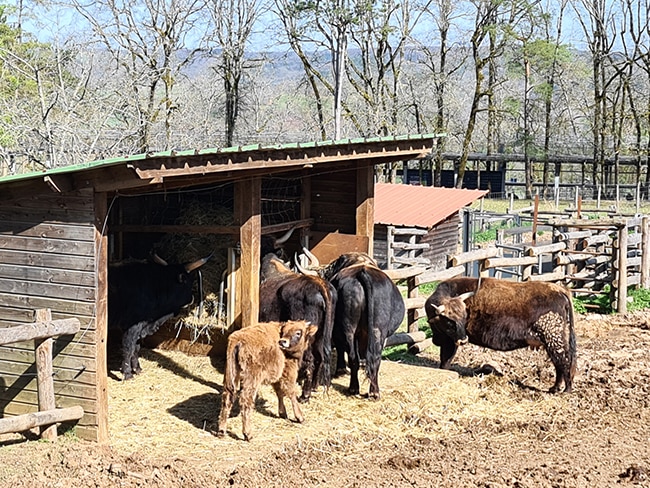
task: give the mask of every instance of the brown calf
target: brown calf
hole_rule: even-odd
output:
[[[239,391],[244,440],[251,440],[250,416],[253,409],[259,387],[263,384],[272,384],[278,398],[279,417],[287,418],[287,412],[284,403],[284,397],[290,398],[296,420],[301,423],[304,419],[297,399],[296,386],[298,372],[303,354],[310,344],[318,328],[305,321],[287,321],[262,323],[236,331],[228,338],[226,362],[222,398],[221,410],[219,418],[217,436],[224,436],[226,432],[227,422],[234,401]]]

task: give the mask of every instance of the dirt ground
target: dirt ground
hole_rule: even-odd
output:
[[[338,378],[327,392],[319,392],[303,410],[306,418],[303,424],[277,418],[277,403],[269,386],[262,389],[253,418],[253,441],[241,441],[241,418],[230,419],[230,436],[221,439],[212,435],[218,417],[222,371],[207,358],[190,357],[178,352],[143,351],[143,373],[131,382],[109,381],[111,443],[99,446],[65,434],[55,443],[28,441],[19,436],[5,437],[0,444],[0,485],[16,487],[124,487],[147,486],[172,487],[292,487],[303,486],[356,487],[601,487],[650,485],[650,313],[637,313],[624,316],[581,316],[578,323],[578,369],[573,394],[546,394],[555,375],[544,351],[522,350],[503,354],[466,345],[455,360],[456,372],[440,372],[434,351],[405,362],[383,361],[380,374],[381,401],[344,395],[348,378]],[[473,369],[489,364],[495,373],[472,375]]]

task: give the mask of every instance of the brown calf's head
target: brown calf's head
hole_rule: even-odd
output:
[[[280,332],[280,336],[279,345],[281,349],[287,357],[299,358],[311,344],[318,328],[306,321],[288,321],[283,323]]]
[[[444,297],[439,305],[434,304],[427,310],[428,314],[428,322],[433,332],[443,333],[459,345],[467,342],[466,324],[468,316],[467,307],[465,301],[476,293],[474,292],[470,292],[454,297]]]

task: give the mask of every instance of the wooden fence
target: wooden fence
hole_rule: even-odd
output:
[[[430,271],[423,267],[413,267],[386,271],[390,278],[406,286],[407,332],[389,338],[387,345],[408,344],[414,352],[420,352],[432,344],[418,328],[418,319],[425,317],[424,304],[427,297],[419,296],[418,286],[425,284],[439,282],[456,276],[477,274],[502,278],[504,274],[519,281],[548,281],[561,283],[570,288],[575,296],[606,294],[614,310],[623,313],[627,311],[627,294],[629,286],[650,288],[650,221],[648,216],[624,217],[598,220],[561,218],[552,218],[546,224],[552,233],[552,242],[538,245],[515,242],[507,245],[504,241],[484,248],[449,256],[447,269],[440,271]],[[515,235],[524,231],[518,230],[510,232]]]
[[[80,328],[80,321],[75,318],[56,320],[51,320],[51,314],[49,310],[37,310],[36,315],[36,322],[32,324],[0,328],[0,345],[34,340],[35,358],[37,377],[39,411],[0,419],[0,434],[15,432],[23,432],[40,426],[40,437],[49,440],[55,440],[57,436],[56,424],[60,422],[79,420],[84,414],[83,408],[79,406],[57,409],[55,403],[52,359],[53,337],[61,335],[76,334]]]

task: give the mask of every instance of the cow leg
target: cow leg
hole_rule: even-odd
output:
[[[244,439],[249,442],[252,438],[251,425],[251,416],[254,409],[258,386],[253,384],[251,382],[244,379],[239,398],[241,410],[242,422],[242,428]]]
[[[539,318],[533,326],[533,330],[540,338],[551,361],[555,367],[556,375],[555,383],[548,392],[553,393],[559,392],[563,383],[565,387],[564,392],[570,392],[572,388],[572,383],[575,366],[575,353],[574,349],[571,345],[571,332],[567,331],[568,325],[567,321],[557,313],[553,312],[549,312]]]
[[[121,369],[123,376],[123,380],[128,380],[133,378],[133,371],[134,357],[137,364],[137,358],[136,354],[137,342],[140,337],[141,329],[147,322],[141,322],[136,324],[135,324],[125,331],[122,338],[122,349],[123,359]]]
[[[439,343],[440,353],[440,369],[450,369],[451,363],[457,352],[458,346],[453,339],[445,337],[440,339]]]
[[[224,388],[222,393],[221,400],[221,409],[219,417],[218,425],[217,436],[221,437],[225,436],[227,427],[227,423],[235,398],[235,393],[228,390],[229,389]]]
[[[315,386],[314,381],[314,373],[315,369],[314,356],[310,346],[303,354],[301,369],[303,376],[302,389],[302,393],[298,401],[305,403],[309,401],[312,392]]]
[[[376,400],[380,399],[380,394],[378,382],[378,376],[381,358],[381,352],[378,357],[373,357],[376,355],[371,352],[369,347],[367,347],[368,352],[366,359],[366,373],[370,383],[369,390],[369,398]],[[369,332],[374,335],[374,340],[378,344],[384,345],[384,341],[380,330],[376,328]]]
[[[334,347],[336,351],[337,360],[336,363],[336,369],[333,377],[338,377],[343,376],[349,373],[347,368],[346,357],[346,350],[344,342],[339,338],[334,338]]]
[[[288,418],[287,413],[286,407],[284,403],[284,399],[285,395],[281,381],[273,384],[273,387],[277,396],[278,402],[278,416],[281,418]]]
[[[141,345],[137,342],[136,342],[133,354],[131,358],[131,366],[133,374],[138,374],[142,372],[142,370],[141,366],[139,362],[139,355],[141,347]]]
[[[350,378],[349,393],[352,395],[358,395],[360,391],[360,388],[358,375],[360,367],[360,361],[359,352],[357,348],[357,345],[352,332],[352,334],[348,334],[348,354],[350,370]]]

